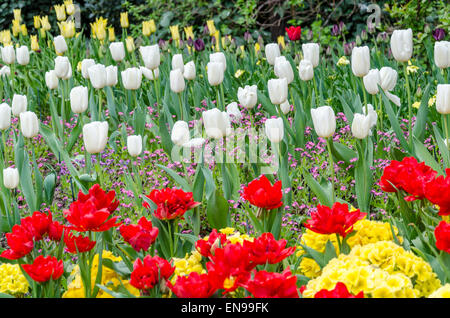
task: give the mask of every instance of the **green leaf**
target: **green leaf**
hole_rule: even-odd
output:
[[[311,175],[310,173],[305,171],[304,176],[308,185],[314,193],[318,198],[320,203],[325,206],[332,207],[333,204],[333,200],[331,188],[331,183],[327,182],[326,186],[321,184],[314,179]]]
[[[180,185],[183,190],[188,192],[192,192],[192,188],[187,181],[183,178],[176,172],[170,168],[167,167],[159,164],[155,165],[157,166],[165,171]]]
[[[210,225],[213,228],[219,229],[227,227],[228,223],[229,205],[226,199],[216,190],[214,194],[209,198],[207,205],[207,218]]]
[[[422,142],[420,142],[415,136],[413,142],[414,147],[414,151],[416,155],[419,160],[425,162],[425,164],[429,166],[436,171],[441,175],[445,175],[445,174],[440,164],[438,164],[431,154],[429,152]]]
[[[392,127],[397,138],[400,142],[402,146],[405,150],[409,152],[411,151],[409,146],[403,134],[403,132],[400,126],[397,115],[393,112],[391,104],[389,100],[386,96],[382,89],[380,92],[382,95],[383,102],[390,121]]]

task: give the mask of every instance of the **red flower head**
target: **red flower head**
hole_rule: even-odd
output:
[[[349,213],[348,205],[336,202],[331,209],[327,206],[319,205],[316,212],[313,212],[310,219],[304,224],[304,226],[314,232],[322,234],[331,234],[336,233],[345,238],[353,229],[353,225],[359,220],[363,219],[367,213],[362,213],[359,209]]]
[[[315,294],[314,298],[364,298],[364,292],[362,291],[356,295],[350,294],[345,284],[341,282],[338,282],[333,290],[327,291],[329,290],[323,289],[321,290]]]
[[[390,165],[385,168],[379,184],[384,192],[395,192],[398,190],[403,190],[411,195],[404,198],[407,201],[412,201],[425,198],[425,187],[427,183],[434,179],[437,173],[428,166],[423,163],[418,163],[414,157],[406,157],[400,162],[393,160]]]
[[[248,249],[239,243],[234,244],[228,244],[223,248],[216,248],[214,255],[210,257],[211,261],[206,264],[209,276],[214,283],[214,286],[218,289],[224,289],[225,293],[234,291],[241,284],[246,282],[250,276],[250,270],[254,267],[250,262],[250,255]]]
[[[24,257],[32,251],[34,246],[33,233],[29,231],[20,225],[14,225],[11,233],[7,233],[6,236],[7,242],[10,249],[3,251],[0,256],[11,260],[15,260]]]
[[[35,281],[41,283],[49,281],[51,279],[56,280],[64,273],[63,261],[51,256],[45,257],[41,255],[36,258],[32,264],[26,264],[22,265],[23,270]]]
[[[436,242],[436,247],[440,250],[450,253],[450,224],[445,221],[441,221],[435,229],[434,234],[435,234]]]
[[[87,252],[91,250],[95,246],[96,242],[97,241],[92,241],[87,237],[82,237],[81,235],[77,236],[73,235],[69,230],[67,233],[65,231],[64,238],[64,242],[66,245],[68,252],[72,253],[72,254],[81,253]]]
[[[161,220],[170,220],[174,219],[178,217],[183,217],[184,213],[189,210],[198,206],[200,203],[193,200],[193,192],[185,192],[181,189],[171,188],[166,188],[161,190],[155,189],[150,193],[147,197],[154,202],[157,206],[155,213],[155,217]],[[144,201],[144,207],[148,208],[150,206]]]
[[[209,235],[207,240],[203,239],[200,239],[196,241],[195,245],[196,249],[202,256],[206,257],[210,257],[214,252],[217,247],[223,247],[227,240],[227,238],[225,234],[217,232],[217,231],[218,230],[214,229],[213,230]]]
[[[252,280],[250,280],[244,284],[242,286],[252,294],[256,298],[299,298],[299,295],[296,284],[297,280],[296,276],[291,273],[289,269],[287,269],[282,273],[270,272],[264,271],[260,271],[256,272]]]
[[[64,231],[65,227],[57,221],[53,221],[49,226],[48,235],[51,240],[58,242],[60,241],[63,234],[63,229]]]
[[[52,216],[50,211],[48,216],[46,213],[35,211],[32,216],[24,217],[26,218],[21,219],[21,226],[25,228],[28,231],[33,234],[34,241],[39,241],[48,233],[49,227],[52,222]]]
[[[89,190],[88,194],[83,194],[81,190],[78,195],[78,201],[84,203],[89,201],[93,202],[97,210],[107,209],[111,213],[115,211],[119,205],[119,201],[115,200],[115,192],[112,190],[107,193],[98,185],[100,184],[94,184]]]
[[[283,195],[281,189],[282,185],[280,180],[272,186],[270,182],[264,174],[258,179],[256,179],[249,183],[247,187],[244,187],[244,191],[241,195],[244,199],[249,201],[252,205],[269,210],[278,208],[282,206],[283,204],[281,200]]]
[[[300,39],[301,37],[301,26],[296,26],[298,27],[292,26],[288,27],[290,28],[285,28],[286,31],[288,36],[291,41],[296,41]]]
[[[136,260],[133,267],[133,271],[131,274],[130,284],[136,288],[146,291],[155,287],[156,284],[161,281],[168,281],[170,276],[174,273],[175,268],[171,266],[169,262],[157,256],[152,257],[148,254],[142,261],[139,259]]]
[[[267,263],[272,264],[278,263],[287,257],[293,254],[295,250],[295,247],[286,248],[287,241],[284,239],[277,241],[274,237],[272,233],[263,233],[260,237],[256,238],[253,242],[248,241],[244,241],[244,246],[249,250],[251,262],[256,265],[262,265]]]
[[[436,179],[432,180],[425,185],[425,195],[428,200],[434,204],[438,205],[440,209],[438,214],[442,216],[445,215],[450,215],[450,169],[446,169],[446,177],[442,176],[438,176]]]
[[[187,276],[179,276],[176,281],[175,285],[169,284],[169,286],[173,293],[179,298],[208,298],[212,296],[217,290],[210,278],[207,274],[199,274],[196,272],[192,272]]]
[[[147,251],[149,248],[155,241],[158,234],[158,228],[152,226],[152,222],[143,217],[142,216],[137,225],[132,224],[128,225],[122,225],[120,228],[120,232],[125,241],[128,243],[138,252],[142,250]]]

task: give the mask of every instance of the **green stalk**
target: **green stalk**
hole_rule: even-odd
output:
[[[178,97],[180,112],[180,117],[182,121],[184,117],[183,114],[183,106],[181,94],[183,93],[179,92],[181,93],[177,93]]]
[[[365,106],[365,110],[366,114],[368,114],[367,97],[367,95],[365,87],[363,82],[363,78],[361,77],[360,76],[360,80],[362,88],[364,101]]]
[[[224,94],[223,83],[220,84],[220,89],[221,97],[222,109],[220,110],[225,111],[225,101]]]
[[[97,119],[98,117],[98,121],[101,121],[102,109],[102,93],[100,89],[99,91],[99,101],[98,114]]]
[[[407,65],[408,64],[404,63],[404,74],[406,83],[407,95],[408,110],[409,118],[409,138],[411,150],[413,147],[412,128],[412,111],[410,87],[407,69]]]
[[[313,76],[313,81],[315,94],[315,98],[317,106],[319,106],[319,102],[317,85],[315,76]]]
[[[442,116],[442,120],[444,125],[444,129],[446,138],[447,149],[449,150],[449,157],[450,155],[450,134],[448,126],[448,118],[450,117],[449,115],[445,115],[443,114]]]
[[[332,181],[332,194],[333,204],[335,201],[335,186],[334,182],[335,178],[334,163],[332,155],[331,148],[332,137],[330,137],[327,141],[327,148],[329,153],[330,165],[331,174],[332,178],[331,183]]]

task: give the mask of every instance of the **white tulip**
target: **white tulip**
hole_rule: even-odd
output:
[[[27,96],[25,95],[14,94],[13,96],[12,103],[12,111],[13,115],[17,117],[18,115],[19,117],[20,113],[25,112],[27,109]]]
[[[329,106],[322,106],[315,109],[311,109],[311,114],[315,131],[319,137],[326,138],[330,137],[334,134],[336,127],[336,120],[335,115],[333,109]]]
[[[397,71],[390,67],[382,67],[379,72],[380,78],[380,84],[381,88],[385,91],[390,91],[394,89],[396,85],[397,81],[398,74]]]
[[[70,62],[67,56],[57,56],[54,61],[55,62],[55,66],[54,69],[55,73],[58,78],[62,78],[66,77],[71,69],[70,64]]]
[[[358,114],[354,114],[354,116],[351,128],[352,133],[354,137],[358,139],[362,139],[366,138],[369,134],[370,130],[370,120],[369,116],[366,116],[362,114],[356,113]]]
[[[270,79],[268,82],[268,86],[269,96],[272,103],[277,105],[281,104],[286,101],[288,92],[288,86],[286,78],[283,78],[279,79]]]
[[[434,47],[434,60],[437,67],[442,69],[450,67],[450,42],[448,41],[436,41]]]
[[[196,76],[196,69],[194,61],[190,61],[184,65],[184,70],[183,75],[186,80],[194,80]]]
[[[171,139],[174,144],[178,146],[182,146],[189,141],[190,137],[188,123],[180,120],[180,121],[175,122],[172,128],[171,135]]]
[[[136,67],[132,67],[125,70],[121,72],[122,82],[125,89],[134,90],[138,89],[141,85],[142,79],[142,73],[140,69]]]
[[[395,105],[400,106],[401,104],[400,98],[397,96],[387,91],[385,91],[385,93],[389,100],[391,100]]]
[[[226,58],[223,52],[217,52],[215,53],[211,53],[210,56],[209,54],[210,62],[215,62],[222,63],[223,67],[223,71],[225,72],[227,66],[226,63]]]
[[[224,73],[223,64],[219,62],[209,62],[207,65],[207,71],[209,84],[212,86],[216,86],[221,84],[223,81],[224,77]]]
[[[145,78],[150,79],[148,80],[153,80],[158,78],[159,76],[159,68],[154,69],[153,71],[143,66],[140,66],[140,69]]]
[[[118,70],[117,66],[110,65],[105,68],[106,72],[106,86],[115,86],[118,82]]]
[[[247,85],[244,88],[240,87],[238,89],[237,96],[240,104],[244,107],[248,109],[250,109],[254,108],[257,103],[257,88],[256,84],[251,86]]]
[[[82,77],[86,79],[89,79],[89,74],[88,70],[90,67],[96,65],[95,60],[91,59],[83,59],[81,63],[81,69]]]
[[[368,46],[364,46],[362,47],[354,47],[352,51],[351,60],[351,65],[353,74],[358,77],[362,77],[364,76],[369,72],[370,68],[370,52]]]
[[[70,94],[70,101],[71,109],[73,113],[77,113],[79,114],[85,111],[88,107],[88,88],[83,86],[76,86],[71,89]]]
[[[234,118],[235,121],[240,121],[242,118],[243,117],[241,112],[239,109],[237,102],[233,102],[226,106],[226,111],[229,117],[230,121]]]
[[[15,60],[15,51],[13,46],[12,45],[8,45],[4,47],[3,47],[1,51],[1,53],[2,59],[5,64],[13,64]]]
[[[364,86],[367,92],[372,95],[377,94],[379,91],[378,85],[379,85],[381,80],[380,77],[380,73],[378,69],[371,69],[363,78],[363,80]]]
[[[185,88],[185,81],[182,72],[178,67],[170,72],[170,86],[171,90],[175,93],[181,93]]]
[[[3,66],[0,70],[0,76],[10,76],[11,73],[10,68],[7,65]]]
[[[280,108],[284,115],[285,113],[285,115],[290,112],[290,107],[291,107],[289,102],[287,99],[284,103],[280,104]]]
[[[281,55],[279,45],[276,43],[270,43],[265,45],[265,53],[267,62],[271,65],[274,65],[275,63],[275,59]]]
[[[127,137],[127,148],[128,152],[132,157],[136,157],[141,154],[142,150],[142,136],[138,135],[132,135]]]
[[[306,43],[302,45],[303,59],[308,60],[311,62],[314,68],[318,66],[319,62],[319,44],[317,43]]]
[[[292,67],[290,63],[286,59],[283,55],[283,57],[280,56],[275,59],[274,70],[275,75],[279,78],[286,78],[288,84],[290,84],[294,79],[294,75]]]
[[[299,68],[299,77],[304,81],[308,81],[314,78],[314,69],[313,64],[308,60],[304,59],[300,61]]]
[[[106,146],[107,141],[108,137],[108,123],[104,122],[94,121],[83,126],[83,135],[84,145],[87,152],[91,154],[96,154],[102,152]]]
[[[59,81],[57,76],[54,70],[50,70],[45,73],[45,81],[48,88],[52,90],[52,89],[56,89],[58,87],[58,83]]]
[[[391,50],[394,57],[398,62],[406,62],[411,59],[413,48],[412,31],[410,28],[406,30],[394,30],[391,36],[390,43]]]
[[[122,61],[125,57],[125,50],[123,42],[113,42],[109,45],[109,49],[112,57],[114,61],[118,62]]]
[[[39,122],[37,116],[34,112],[28,111],[20,113],[20,125],[21,131],[24,137],[29,138],[35,137],[38,134],[39,130]]]
[[[156,45],[146,46],[141,46],[139,49],[146,68],[153,70],[160,66],[160,49],[158,44],[154,44]]]
[[[366,107],[363,107],[363,113],[364,115],[369,117],[370,128],[376,126],[378,116],[375,110],[374,109],[373,105],[369,104],[367,104],[367,114],[366,111]]]
[[[182,54],[174,54],[172,58],[172,70],[174,70],[178,68],[183,74],[184,70],[184,63]]]
[[[3,180],[5,188],[10,189],[14,189],[18,187],[20,179],[19,176],[19,172],[17,168],[7,167],[9,168],[4,169],[3,172]]]
[[[4,130],[9,128],[11,125],[11,109],[7,103],[4,103],[0,104],[0,130]]]
[[[282,118],[279,117],[275,119],[274,118],[268,119],[266,120],[265,125],[265,133],[269,140],[273,143],[278,143],[283,139],[284,135],[284,126]]]
[[[89,78],[91,83],[93,87],[97,89],[101,89],[105,87],[107,83],[107,79],[106,68],[103,64],[96,64],[88,68]]]
[[[444,114],[445,115],[450,114],[450,84],[439,84],[437,85],[436,104],[436,109],[440,114]]]
[[[63,36],[61,35],[54,37],[54,44],[56,52],[61,54],[67,51],[67,48],[68,50],[67,44]]]
[[[68,70],[66,74],[62,77],[63,80],[67,80],[71,78],[72,76],[72,68],[70,63],[69,62]]]
[[[228,135],[231,131],[231,126],[227,112],[221,112],[219,109],[215,108],[210,110],[202,112],[203,125],[204,124],[206,135],[210,138],[216,139],[220,139]]]
[[[182,145],[183,147],[190,148],[198,148],[202,146],[206,141],[204,138],[193,138],[191,139]]]
[[[16,48],[16,57],[18,64],[22,65],[26,65],[29,63],[30,59],[30,54],[28,48],[28,47],[23,45],[18,48]]]

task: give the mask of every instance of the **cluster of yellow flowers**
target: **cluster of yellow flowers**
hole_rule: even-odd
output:
[[[446,284],[432,293],[429,297],[430,298],[450,298],[450,284],[448,283]]]
[[[337,66],[342,66],[350,64],[350,61],[345,57],[347,56],[343,56],[341,57],[340,57],[337,63]]]
[[[347,239],[347,243],[351,249],[352,248],[357,245],[365,245],[381,241],[393,241],[392,231],[389,223],[364,219],[355,223],[354,228],[355,234]],[[338,253],[339,250],[336,235],[332,234],[331,235],[319,234],[307,229],[305,233],[302,236],[300,243],[309,247],[319,252],[323,253],[327,242],[331,241]],[[319,266],[313,259],[304,257],[299,266],[299,272],[304,275],[310,278],[314,278],[320,275],[321,271]],[[298,258],[306,253],[300,245],[296,254]],[[402,238],[398,236],[398,229],[393,227],[395,234],[400,242],[402,242]]]
[[[24,294],[28,291],[29,285],[25,277],[20,270],[19,265],[16,264],[14,265],[7,263],[0,265],[0,293],[4,293],[15,296],[20,296]]]
[[[178,276],[183,276],[188,275],[193,272],[197,272],[197,273],[201,274],[206,272],[201,263],[202,257],[200,253],[194,250],[191,254],[186,254],[185,258],[173,258],[173,265],[175,268],[174,274],[171,283],[174,285]]]
[[[156,32],[156,25],[154,20],[152,19],[148,21],[143,21],[142,24],[142,32],[144,36],[149,36],[154,33]]]
[[[426,297],[441,286],[439,280],[429,264],[411,252],[404,250],[401,246],[389,241],[382,241],[362,246],[355,246],[349,255],[342,254],[337,258],[331,260],[323,269],[322,275],[309,281],[303,295],[307,297],[314,297],[315,293],[323,289],[332,290],[338,282],[343,282],[352,294],[357,294],[363,290],[365,297],[385,298],[416,297]]]
[[[238,231],[235,229],[231,227],[227,227],[227,228],[220,229],[219,232],[226,235],[228,240],[233,244],[238,243],[242,244],[245,241],[252,241],[255,239],[246,234],[242,234]]]
[[[128,280],[124,280],[113,270],[103,265],[102,268],[102,274],[101,285],[106,286],[109,290],[114,290],[121,285],[120,280],[121,280],[124,287],[132,294],[136,296],[140,296],[139,290],[130,285]],[[71,272],[73,279],[68,286],[67,291],[63,294],[63,298],[84,298],[85,294],[84,288],[80,273],[79,267],[77,264]],[[91,272],[92,289],[94,286],[98,270],[98,263],[99,259],[98,254],[94,256]],[[114,262],[120,262],[122,259],[113,255],[110,251],[103,251],[102,258],[105,259],[109,259]],[[112,296],[100,289],[97,295],[97,298],[112,298]]]
[[[92,37],[97,39],[100,41],[101,41],[105,40],[106,36],[107,24],[107,19],[105,19],[102,17],[99,18],[98,17],[94,23],[91,23]]]

